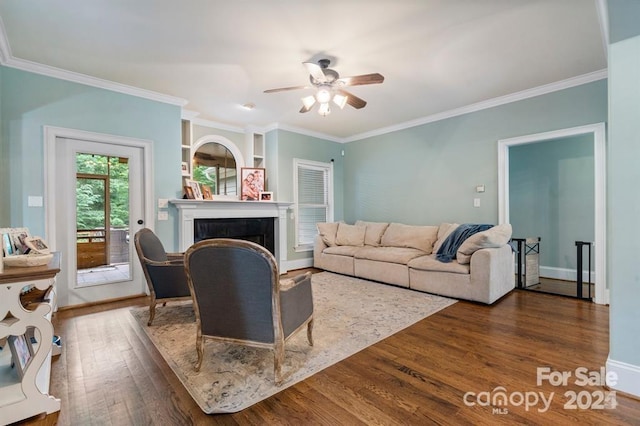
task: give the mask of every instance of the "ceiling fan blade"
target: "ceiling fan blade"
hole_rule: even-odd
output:
[[[347,97],[347,104],[357,109],[360,109],[366,106],[367,102],[351,93],[341,89],[339,89],[338,92],[343,95]]]
[[[310,62],[303,62],[308,71],[313,78],[314,79],[321,83],[326,83],[327,79],[322,69],[318,64]]]
[[[311,87],[309,86],[295,86],[291,87],[288,87],[271,89],[265,90],[264,93],[274,93],[278,92],[295,90],[302,89],[306,89]]]
[[[299,112],[301,113],[305,113],[310,111],[313,107],[315,104],[308,106],[303,105]]]
[[[368,74],[356,76],[341,78],[337,80],[337,84],[344,86],[351,86],[360,85],[377,84],[382,83],[385,77],[378,73],[371,73],[373,74]]]

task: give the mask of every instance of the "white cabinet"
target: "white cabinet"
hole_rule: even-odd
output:
[[[60,258],[59,253],[55,253],[49,265],[33,267],[5,267],[0,277],[0,339],[2,346],[0,353],[0,424],[8,424],[43,413],[49,414],[60,410],[60,400],[49,395],[49,387],[51,371],[51,354],[54,332],[51,320],[55,299],[54,283],[55,275],[59,272]],[[36,342],[33,346],[33,354],[26,364],[21,378],[16,366],[12,366],[13,357],[8,342],[9,336],[22,336],[33,327]],[[31,293],[21,294],[26,287],[32,287]],[[27,344],[32,345],[28,339]]]

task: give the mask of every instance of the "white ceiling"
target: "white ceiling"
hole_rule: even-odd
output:
[[[3,64],[62,76],[79,78],[77,73],[186,100],[185,109],[199,113],[198,117],[235,128],[277,126],[343,141],[447,114],[478,103],[488,105],[497,98],[543,86],[557,87],[602,78],[607,67],[599,0],[325,0],[321,1],[293,0],[0,0],[0,11],[6,39],[0,41]],[[308,84],[308,75],[301,62],[327,57],[342,77],[377,72],[385,76],[383,85],[353,86],[349,91],[369,102],[363,110],[333,108],[332,114],[324,118],[315,111],[299,114],[302,96],[312,93],[311,89],[264,95],[265,89]],[[257,106],[253,111],[242,110],[241,105],[250,102]]]

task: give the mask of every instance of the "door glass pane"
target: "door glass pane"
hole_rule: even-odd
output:
[[[77,154],[76,161],[77,170],[76,199],[77,259],[77,283],[79,287],[130,280],[129,215],[129,166],[126,158],[112,157],[88,154]]]

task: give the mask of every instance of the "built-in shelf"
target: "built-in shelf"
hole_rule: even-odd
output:
[[[52,343],[54,334],[51,318],[55,304],[55,276],[59,272],[60,254],[55,252],[52,261],[47,265],[32,267],[5,267],[0,274],[0,315],[5,315],[0,322],[0,340],[4,341],[0,356],[0,419],[3,424],[13,423],[43,413],[49,414],[60,410],[60,400],[48,394],[51,372]],[[12,353],[6,338],[23,335],[25,331],[33,328],[37,344],[33,344],[33,354],[25,367],[21,379],[16,368],[12,366]],[[40,300],[29,300],[30,304],[25,305],[23,290],[26,287],[32,287],[41,294]]]

